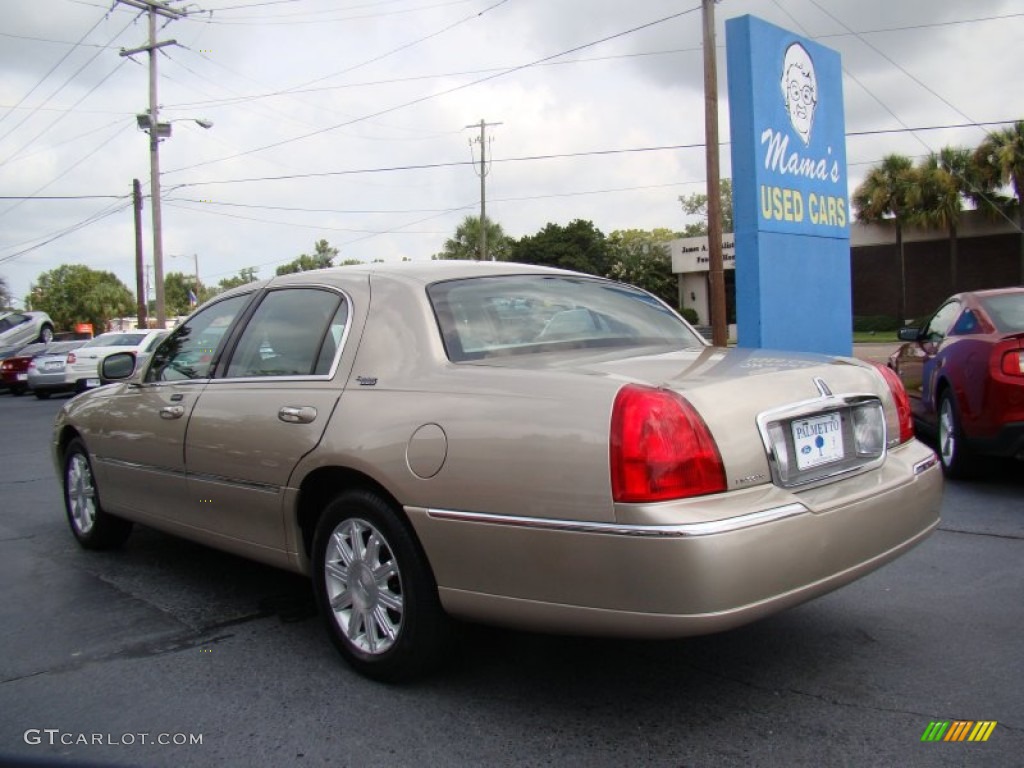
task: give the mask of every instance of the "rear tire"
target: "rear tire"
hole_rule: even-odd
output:
[[[395,682],[416,678],[435,667],[442,657],[449,630],[449,620],[441,607],[433,574],[412,529],[393,505],[372,491],[356,490],[340,494],[326,506],[314,534],[312,557],[313,583],[318,607],[325,620],[330,638],[343,656],[360,673],[373,679]]]
[[[40,400],[45,400],[50,398],[52,392],[46,391],[34,391],[35,397]]]
[[[48,345],[53,339],[54,333],[52,326],[48,325],[44,325],[41,329],[40,334],[37,341]]]
[[[94,550],[112,549],[121,546],[131,533],[132,523],[107,513],[102,508],[98,489],[85,445],[78,437],[68,444],[64,454],[63,469],[63,489],[66,514],[73,534],[83,548]]]
[[[954,394],[950,389],[945,389],[940,396],[938,412],[937,445],[940,461],[945,475],[952,479],[960,479],[968,477],[972,474],[974,463],[963,435],[962,426]]]

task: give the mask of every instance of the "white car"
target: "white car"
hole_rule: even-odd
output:
[[[156,346],[168,333],[163,330],[140,330],[123,332],[119,331],[105,333],[95,337],[82,346],[68,354],[65,369],[66,382],[77,392],[97,387],[102,383],[99,372],[99,365],[105,357],[116,352],[134,352],[138,356],[150,354]]]

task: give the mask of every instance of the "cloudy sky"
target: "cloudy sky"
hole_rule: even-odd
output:
[[[188,17],[161,25],[159,63],[160,119],[173,121],[173,136],[161,144],[165,270],[192,273],[195,256],[206,285],[255,266],[263,278],[325,238],[347,259],[430,259],[466,215],[479,213],[480,182],[471,162],[479,156],[479,129],[465,127],[486,120],[491,163],[487,177],[488,214],[515,238],[534,233],[548,223],[588,219],[606,234],[618,229],[681,228],[687,223],[677,197],[704,191],[705,176],[700,0],[191,0],[174,2]],[[138,129],[135,115],[148,107],[147,54],[123,58],[118,51],[145,45],[148,23],[138,10],[103,0],[0,0],[0,270],[19,303],[39,274],[69,262],[112,271],[134,289],[133,177],[149,195],[148,136]],[[850,189],[888,152],[919,156],[948,145],[976,146],[996,123],[1024,118],[1024,0],[724,0],[716,5],[721,140],[729,139],[724,22],[750,13],[827,45],[842,54]],[[144,213],[145,258],[152,258],[149,198]],[[722,176],[729,176],[728,144],[721,152]],[[193,120],[213,121],[207,131]]]

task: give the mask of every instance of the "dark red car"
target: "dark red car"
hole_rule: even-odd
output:
[[[908,393],[916,427],[936,439],[943,468],[950,478],[968,475],[974,459],[982,455],[1024,458],[1024,287],[958,293],[950,298],[921,326],[900,329],[899,340],[906,342],[889,358],[889,366],[899,375]]]
[[[47,343],[34,343],[26,346],[12,356],[4,359],[0,364],[0,385],[9,390],[13,395],[20,396],[27,390],[27,375],[29,363],[35,356],[44,352],[47,347]]]

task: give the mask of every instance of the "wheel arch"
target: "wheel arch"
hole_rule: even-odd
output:
[[[68,445],[75,439],[80,439],[85,445],[85,440],[78,430],[71,426],[65,425],[61,430],[58,436],[57,442],[58,452],[58,458],[62,460],[66,454]]]
[[[318,467],[306,476],[300,484],[296,516],[296,521],[301,537],[303,555],[307,558],[311,556],[313,539],[317,524],[321,514],[328,503],[342,491],[355,490],[366,490],[376,493],[389,502],[404,520],[405,516],[400,503],[384,486],[368,475],[357,470],[340,466]]]

